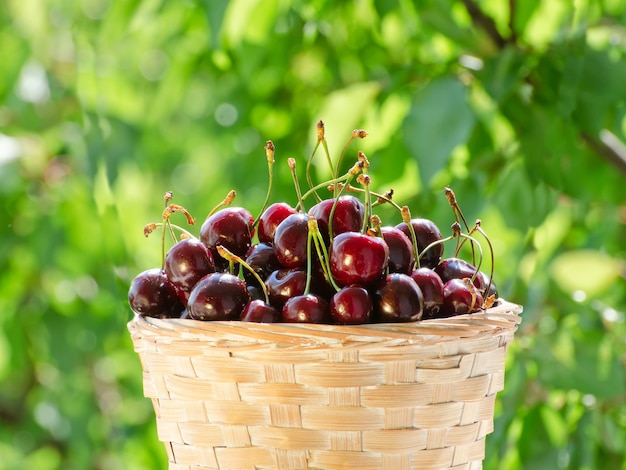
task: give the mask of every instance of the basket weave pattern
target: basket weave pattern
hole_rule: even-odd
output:
[[[481,470],[485,449],[485,436],[493,430],[495,394],[503,389],[505,353],[520,321],[521,307],[504,301],[483,313],[414,323],[349,326],[298,324],[261,324],[237,322],[201,322],[189,320],[164,320],[136,317],[127,325],[143,366],[144,395],[152,399],[157,421],[158,437],[166,446],[170,470],[241,469],[423,469]]]

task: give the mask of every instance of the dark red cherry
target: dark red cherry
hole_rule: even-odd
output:
[[[444,283],[452,279],[456,279],[471,278],[477,270],[472,264],[461,258],[452,257],[444,259],[434,268],[441,278]],[[481,290],[485,289],[486,285],[484,277],[476,275],[473,282],[476,287]]]
[[[282,266],[289,268],[301,267],[305,265],[307,260],[308,216],[303,213],[296,213],[285,218],[277,227],[274,236],[274,248],[277,257]]]
[[[410,276],[400,273],[390,273],[384,280],[380,282],[375,291],[374,296],[374,305],[376,322],[408,322],[420,320],[423,314],[423,296],[421,290]]]
[[[389,249],[383,238],[368,235],[357,232],[345,232],[334,237],[330,250],[329,259],[331,272],[335,280],[342,285],[358,284],[364,286],[370,285],[382,277],[387,267],[389,256]]]
[[[180,300],[175,287],[170,281],[162,270],[158,268],[154,268],[139,273],[131,282],[128,294],[128,299],[131,309],[137,314],[143,316],[161,318],[171,318],[180,317],[185,307]]]
[[[346,286],[339,291],[331,298],[330,305],[330,313],[335,323],[340,324],[361,324],[371,322],[373,309],[373,302],[371,296],[367,290],[359,286]]]
[[[413,250],[413,246],[409,238],[406,234],[396,227],[384,226],[381,230],[382,235],[389,248],[389,271],[409,274],[415,262]]]
[[[218,245],[222,245],[237,256],[244,257],[246,254],[251,244],[250,222],[253,218],[245,209],[234,207],[227,207],[209,216],[202,225],[200,231],[200,240],[210,248],[214,249]],[[218,258],[222,259],[218,254]]]
[[[412,271],[410,275],[422,292],[424,301],[424,314],[422,319],[432,318],[436,317],[443,304],[443,282],[437,273],[433,269],[423,267]]]
[[[265,282],[271,304],[280,310],[289,298],[303,294],[306,288],[307,274],[305,270],[296,268],[294,269],[282,268],[271,273],[267,278]]]
[[[165,256],[164,270],[169,280],[187,296],[199,280],[207,274],[215,271],[215,266],[213,257],[208,247],[199,240],[194,238],[190,238],[181,240],[172,246]]]
[[[482,307],[483,301],[482,295],[469,280],[469,278],[461,279],[455,278],[448,281],[444,284],[443,295],[443,304],[438,317],[448,317],[456,315],[471,313],[477,311]]]
[[[286,203],[282,202],[272,204],[266,208],[259,218],[257,229],[258,239],[260,243],[273,243],[274,239],[274,235],[277,227],[282,221],[290,215],[297,213],[296,210]]]
[[[279,262],[274,249],[272,246],[266,243],[258,243],[250,248],[245,260],[249,267],[251,267],[259,276],[264,281],[270,273],[282,267]],[[247,269],[243,269],[243,275],[248,285],[258,285],[258,281],[252,273]]]
[[[247,289],[245,282],[236,276],[226,273],[219,273],[215,272],[207,275],[198,282],[190,294],[187,306],[189,313],[189,317],[196,320],[212,321],[217,320],[238,320],[244,307],[250,300],[250,295]]]
[[[357,197],[347,195],[339,197],[333,215],[333,224],[332,222],[333,235],[336,235],[347,232],[358,232],[363,228],[365,209],[363,204]],[[329,229],[329,222],[331,212],[335,203],[335,199],[326,199],[311,207],[308,214],[316,218],[320,232],[327,244],[330,242]]]
[[[293,297],[288,300],[283,306],[282,311],[281,321],[288,323],[329,323],[331,320],[328,303],[320,297],[314,294],[307,294]]]
[[[268,323],[273,323],[281,321],[281,314],[276,308],[266,303],[262,300],[251,300],[244,308],[241,314],[240,320],[245,322]]]
[[[428,219],[420,218],[415,218],[411,220],[411,224],[414,230],[418,248],[418,253],[422,253],[427,246],[436,241],[442,240],[442,236],[440,230],[434,222]],[[420,266],[434,268],[439,262],[442,256],[444,247],[443,244],[438,244],[423,255],[420,259]],[[407,223],[403,222],[395,226],[401,230],[412,240],[410,230]]]

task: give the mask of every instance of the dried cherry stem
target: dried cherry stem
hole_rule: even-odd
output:
[[[394,193],[394,189],[391,189],[384,194],[381,194],[373,191],[369,191],[371,195],[377,199],[372,204],[373,207],[386,203],[388,203],[400,212],[401,212],[402,207],[392,200],[392,197]],[[363,193],[366,191],[362,188],[360,188],[353,186],[348,186],[346,189],[347,192],[352,192]],[[327,188],[332,191],[334,188],[332,184]],[[340,190],[342,187],[341,183],[339,183]]]
[[[449,187],[445,187],[444,189],[446,197],[452,209],[456,222],[460,224],[461,220],[469,234],[470,230],[469,226],[457,201],[456,196],[453,190]],[[475,254],[473,244],[472,247],[472,264],[476,263],[475,262]],[[457,244],[457,247],[455,251],[455,256],[457,256],[462,244]]]
[[[211,210],[208,214],[206,218],[207,219],[217,212],[219,210],[224,207],[230,206],[235,198],[236,196],[236,191],[234,190],[230,190],[225,198]]]
[[[336,175],[339,173],[341,162],[349,144],[356,138],[364,138],[367,136],[367,132],[364,130],[354,129],[350,137],[345,144],[341,152],[337,161],[334,174]],[[338,195],[335,193],[335,198]]]
[[[168,225],[171,228],[177,230],[181,233],[180,238],[192,238],[197,239],[197,237],[187,230],[182,227],[177,225],[170,222]],[[143,231],[146,238],[159,227],[164,227],[164,225],[161,221],[161,223],[150,223],[145,225]]]
[[[257,225],[261,216],[267,207],[269,203],[270,198],[273,185],[273,169],[274,161],[275,147],[272,141],[268,140],[264,148],[266,152],[266,156],[268,168],[268,187],[265,200],[259,212],[259,215],[255,219],[250,229],[252,231]]]
[[[300,188],[297,176],[296,169],[296,162],[294,158],[289,158],[288,163],[292,177],[292,178],[297,196],[298,202],[297,206],[302,212],[306,212],[304,207],[302,194]]]
[[[475,224],[470,233],[470,234],[474,231],[478,231],[484,238],[487,242],[490,252],[490,258],[491,264],[489,278],[489,285],[485,289],[483,297],[487,299],[491,286],[493,283],[494,268],[495,262],[495,257],[494,253],[493,246],[489,238],[481,226],[481,220],[476,218]]]
[[[174,242],[178,241],[173,231],[170,219],[173,213],[178,212],[183,213],[185,216],[189,225],[195,225],[195,220],[185,208],[176,204],[168,204],[165,208],[162,214],[162,224],[163,228],[161,240],[162,264],[162,269],[164,266],[166,252],[165,247],[165,227],[172,237]],[[166,192],[165,195],[164,200],[166,204],[172,199],[172,192]],[[145,226],[144,228],[144,235],[145,233]]]
[[[336,283],[333,277],[330,269],[328,252],[326,248],[324,240],[319,230],[319,226],[315,217],[309,217],[308,223],[309,235],[312,239],[315,246],[317,255],[320,260],[321,267],[324,275],[337,293],[341,288]],[[311,276],[307,273],[307,284]],[[310,260],[310,253],[307,253]]]
[[[418,247],[417,240],[414,229],[411,222],[411,216],[410,209],[406,205],[400,208],[401,213],[403,222],[405,222],[407,226],[410,233],[410,236],[413,247],[413,253],[415,260],[416,268],[420,268],[420,257],[418,251]]]
[[[217,245],[216,247],[218,254],[228,261],[231,266],[234,265],[235,262],[239,264],[250,271],[250,272],[255,278],[259,283],[264,294],[266,304],[269,304],[269,297],[268,293],[267,288],[264,282],[255,270],[247,263],[240,257],[236,255],[222,245]]]
[[[360,174],[357,178],[357,182],[364,186],[365,190],[365,213],[363,222],[362,233],[366,233],[370,225],[370,219],[372,212],[371,194],[369,190],[371,179],[369,175],[365,174]]]

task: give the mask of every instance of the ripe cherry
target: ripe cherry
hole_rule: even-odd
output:
[[[410,221],[416,236],[418,252],[421,253],[427,246],[436,241],[442,240],[442,236],[440,230],[434,222],[428,219],[420,218],[415,218]],[[434,268],[439,262],[443,253],[443,244],[438,244],[433,247],[420,258],[420,266]],[[401,230],[412,240],[410,230],[408,226],[404,221],[395,226]]]
[[[444,283],[452,279],[472,278],[476,272],[476,268],[469,262],[461,258],[451,257],[443,260],[434,268],[441,278]],[[476,287],[482,291],[488,285],[484,282],[486,278],[481,275],[476,275],[473,282]]]
[[[274,248],[270,245],[266,243],[258,243],[249,249],[245,262],[258,274],[261,279],[265,279],[274,271],[282,267],[277,258]],[[254,275],[246,268],[243,272],[244,278],[249,286],[254,285],[258,286],[258,282]]]
[[[420,289],[415,282],[410,276],[400,273],[392,273],[386,276],[385,280],[380,282],[374,293],[374,304],[376,320],[380,322],[408,322],[420,320],[423,314],[423,295]]]
[[[347,232],[357,232],[361,230],[363,226],[365,210],[363,203],[356,197],[347,195],[339,197],[335,205],[335,199],[326,199],[321,201],[309,209],[309,215],[316,218],[320,232],[328,245],[330,241],[329,227],[330,215],[334,205],[335,206],[333,214],[332,229],[333,236]]]
[[[209,273],[199,281],[191,292],[189,298],[187,307],[189,312],[189,317],[193,319],[209,321],[220,320],[238,320],[244,307],[250,300],[250,295],[247,289],[245,282],[236,276],[226,273],[216,273]]]
[[[469,278],[460,279],[457,278],[448,280],[444,285],[443,294],[443,304],[438,317],[447,317],[451,316],[471,313],[479,310],[482,306],[483,302],[483,298],[481,294],[469,280]]]
[[[237,256],[244,258],[251,244],[251,233],[250,231],[252,216],[247,210],[237,207],[227,207],[209,216],[202,225],[200,231],[200,240],[213,250],[218,245],[222,245]]]
[[[281,318],[280,312],[274,307],[266,303],[262,300],[251,300],[244,308],[241,314],[240,320],[245,322],[268,323],[272,323],[279,322]]]
[[[423,267],[413,271],[410,275],[422,292],[424,303],[424,312],[423,319],[436,317],[443,304],[443,282],[437,273],[433,269]]]
[[[215,264],[212,255],[207,246],[197,239],[193,238],[188,238],[179,241],[170,248],[165,257],[164,266],[164,270],[169,280],[187,296],[199,280],[208,273],[215,271]]]
[[[371,322],[373,309],[373,302],[371,296],[367,290],[359,286],[346,286],[339,291],[331,298],[330,305],[330,312],[333,319],[337,324],[361,324]]]
[[[281,320],[287,323],[329,323],[331,320],[328,303],[320,297],[314,294],[297,295],[289,299],[283,306]]]
[[[329,258],[331,272],[335,280],[342,285],[358,284],[364,286],[368,286],[381,278],[387,266],[389,257],[389,248],[382,238],[368,235],[357,232],[345,232],[334,237],[331,246]]]
[[[158,268],[153,268],[142,272],[135,277],[131,282],[128,295],[128,299],[131,309],[137,314],[141,316],[164,318],[169,318],[180,317],[185,307],[180,300],[175,287],[170,281],[162,270]]]
[[[285,218],[277,227],[274,236],[274,249],[279,262],[285,267],[290,268],[302,267],[306,264],[307,258],[308,219],[308,215],[301,213],[296,213]]]
[[[381,229],[381,233],[389,248],[389,271],[409,274],[415,262],[412,243],[408,236],[397,227],[383,226]]]
[[[267,278],[265,282],[271,304],[280,310],[288,299],[303,294],[306,287],[307,273],[302,269],[297,268],[293,269],[286,268],[282,268],[271,273]]]
[[[273,243],[274,239],[274,235],[277,227],[282,221],[290,215],[297,213],[295,209],[286,203],[282,202],[272,204],[266,208],[259,218],[257,229],[257,234],[259,242],[264,243]]]

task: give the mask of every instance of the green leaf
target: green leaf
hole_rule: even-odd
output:
[[[405,141],[411,155],[418,163],[422,181],[426,186],[435,174],[447,165],[454,148],[468,139],[475,122],[475,116],[468,103],[466,90],[463,84],[453,77],[446,76],[435,79],[415,94],[410,111],[404,123],[403,130]]]
[[[596,297],[611,287],[626,268],[626,263],[598,250],[578,250],[565,252],[556,257],[550,266],[550,273],[561,289],[567,292],[583,291],[591,298]]]

